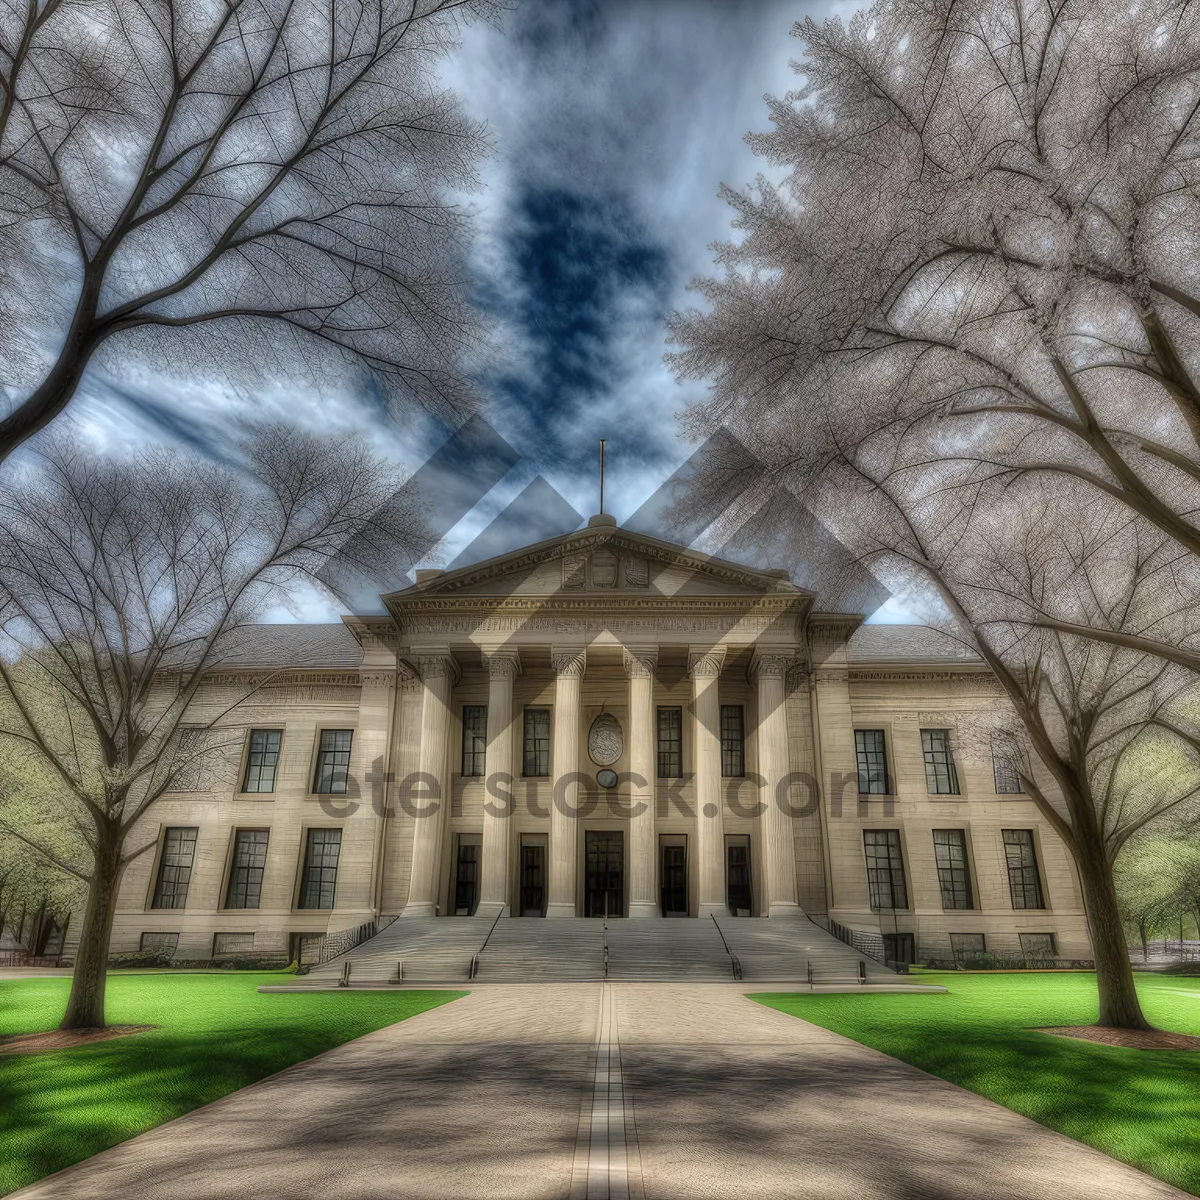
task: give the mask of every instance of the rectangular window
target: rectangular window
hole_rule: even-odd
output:
[[[197,827],[172,827],[165,830],[162,852],[151,907],[158,909],[184,908],[186,902],[198,831]]]
[[[462,747],[462,776],[467,777],[483,776],[485,772],[487,729],[487,707],[482,705],[465,705],[462,711],[463,742]]]
[[[1021,933],[1018,935],[1023,959],[1027,967],[1035,967],[1041,965],[1054,965],[1056,958],[1055,938],[1053,933]]]
[[[201,769],[203,764],[205,743],[207,730],[199,728],[181,728],[178,732],[178,738],[171,768],[171,773],[165,791],[174,792],[196,791],[201,789]]]
[[[657,778],[682,778],[682,707],[658,707],[657,712]]]
[[[281,730],[252,729],[250,733],[245,772],[241,789],[243,793],[273,793],[281,745]]]
[[[960,793],[958,778],[950,746],[949,730],[943,729],[921,730],[922,743],[928,794],[949,794],[956,795]]]
[[[234,854],[229,878],[225,907],[236,909],[259,908],[268,841],[268,829],[238,829],[235,834]]]
[[[524,738],[523,775],[530,777],[547,777],[550,772],[550,710],[542,708],[529,708],[524,711]]]
[[[1041,909],[1045,908],[1039,875],[1032,829],[1002,830],[1012,905],[1014,909]]]
[[[169,957],[174,955],[177,949],[180,933],[143,932],[140,937],[140,952],[145,953],[161,954]]]
[[[958,829],[935,830],[933,834],[934,848],[943,910],[972,909],[972,896],[964,830]]]
[[[299,900],[299,909],[329,909],[333,907],[341,839],[341,829],[309,829]]]
[[[858,780],[858,791],[860,795],[878,794],[885,795],[890,794],[890,782],[888,774],[884,731],[877,729],[855,730],[855,739]]]
[[[985,935],[981,933],[950,933],[949,937],[952,954],[955,964],[960,966],[969,964],[971,960],[986,954]]]
[[[871,907],[877,909],[892,909],[907,908],[908,902],[899,830],[865,830],[864,836]]]
[[[214,933],[213,956],[218,957],[237,955],[248,955],[253,953],[254,945],[254,933],[236,932],[238,933]]]
[[[315,794],[343,794],[347,792],[349,764],[353,731],[346,729],[328,729],[321,730],[313,789]]]
[[[1002,747],[994,744],[992,748],[993,770],[996,794],[1023,794],[1023,788],[1015,765],[1010,757],[1004,753]]]
[[[721,734],[721,753],[722,773],[723,777],[743,777],[745,773],[744,728],[744,714],[742,705],[721,705],[720,710]]]

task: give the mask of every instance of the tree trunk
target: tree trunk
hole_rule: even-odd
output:
[[[1151,1029],[1140,1008],[1125,935],[1120,918],[1117,897],[1110,864],[1097,830],[1077,830],[1075,851],[1084,897],[1095,962],[1099,1001],[1098,1025],[1129,1029]]]
[[[40,385],[21,403],[0,420],[0,462],[4,461],[19,445],[38,432],[65,409],[75,393],[98,339],[93,326],[100,281],[89,276],[85,280],[73,318],[56,362]]]
[[[1145,920],[1139,922],[1139,930],[1144,963],[1148,962],[1147,930]]]
[[[59,1028],[66,1030],[105,1027],[104,1004],[108,950],[121,871],[121,853],[123,839],[117,825],[105,825],[99,831],[95,856],[95,865],[84,914],[78,951],[76,956],[71,990],[65,1014]]]

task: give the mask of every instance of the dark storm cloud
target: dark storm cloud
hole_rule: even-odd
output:
[[[501,320],[505,366],[482,379],[495,402],[495,424],[578,509],[593,510],[596,439],[608,438],[612,508],[619,517],[632,511],[690,451],[677,437],[676,415],[697,393],[680,390],[663,364],[665,312],[688,303],[687,280],[711,269],[710,242],[729,236],[730,211],[716,196],[719,183],[748,184],[763,166],[744,145],[744,134],[767,123],[763,92],[783,93],[797,84],[788,64],[799,48],[788,32],[795,21],[823,7],[768,0],[738,3],[733,0],[526,0],[511,14],[504,32],[474,30],[447,78],[491,131],[496,151],[478,207],[482,229],[475,258],[477,298]]]

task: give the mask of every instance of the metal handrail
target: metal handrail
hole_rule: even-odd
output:
[[[719,924],[716,919],[715,914],[709,913],[710,917],[713,921],[726,952],[730,957],[733,976],[734,980],[741,980],[743,977],[740,961],[729,947]]]
[[[468,979],[472,980],[477,976],[479,967],[479,955],[477,952],[472,958],[469,965],[468,974]]]

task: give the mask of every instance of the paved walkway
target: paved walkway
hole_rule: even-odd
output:
[[[204,1200],[249,1195],[398,1200],[536,1200],[743,1200],[909,1200],[994,1197],[1006,1200],[1147,1200],[1184,1194],[1007,1110],[846,1039],[750,1001],[734,985],[578,984],[479,987],[465,998],[359,1039],[124,1143],[16,1195],[87,1200]]]

